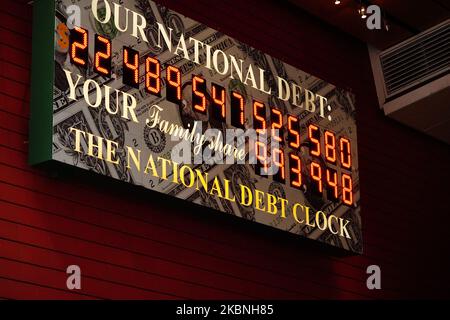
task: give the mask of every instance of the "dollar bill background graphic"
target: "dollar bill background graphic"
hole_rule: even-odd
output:
[[[93,18],[91,10],[91,0],[57,0],[56,4],[55,27],[55,74],[53,94],[53,159],[123,181],[160,192],[239,217],[264,224],[357,253],[362,252],[359,179],[357,151],[354,96],[348,92],[286,64],[279,60],[193,20],[168,9],[152,1],[142,0],[120,0],[122,5],[143,15],[147,20],[146,32],[148,44],[116,29],[113,22],[101,25]],[[307,205],[315,211],[320,211],[350,220],[348,228],[352,239],[334,235],[327,229],[323,230],[296,223],[289,213],[285,219],[210,195],[203,191],[178,185],[126,168],[126,155],[124,145],[140,149],[145,160],[150,154],[170,159],[170,152],[177,142],[157,129],[151,129],[145,126],[149,106],[157,104],[164,109],[163,118],[173,123],[181,124],[185,127],[194,120],[203,121],[203,127],[226,129],[223,125],[207,121],[207,119],[192,112],[191,89],[191,74],[202,75],[208,83],[215,82],[230,90],[240,91],[248,102],[253,98],[301,118],[301,132],[306,132],[308,124],[313,123],[350,138],[352,142],[352,172],[355,205],[351,207],[314,196],[307,188],[297,190],[290,187],[256,175],[252,165],[215,165],[203,164],[190,166],[209,173],[210,183],[215,176],[219,176],[223,188],[223,179],[231,180],[231,193],[239,199],[239,184],[289,199],[288,213],[295,202]],[[238,80],[233,80],[172,54],[165,46],[161,48],[157,47],[158,31],[156,21],[174,30],[174,46],[178,43],[179,36],[183,33],[185,38],[194,37],[199,40],[267,71],[265,86],[272,89],[272,95],[268,95],[244,85]],[[177,66],[182,71],[183,95],[183,104],[182,108],[165,100],[164,96],[160,98],[147,94],[143,87],[144,79],[142,75],[140,91],[122,84],[122,49],[124,45],[139,51],[141,58],[149,54],[159,58],[163,71],[168,64]],[[80,6],[82,27],[88,30],[91,37],[96,33],[106,36],[112,40],[112,78],[104,78],[93,72],[91,63],[86,71],[80,70],[69,62],[68,49],[64,40],[68,31],[64,29],[65,7],[73,4]],[[68,85],[63,69],[84,75],[82,80],[93,79],[101,85],[105,84],[133,95],[138,100],[137,115],[140,123],[128,122],[118,116],[114,116],[105,111],[104,105],[94,109],[88,106],[82,98],[74,101],[68,99]],[[333,107],[332,121],[320,117],[316,114],[303,110],[277,98],[277,76],[290,80],[326,98]],[[70,126],[116,142],[120,145],[116,154],[120,164],[116,165],[74,152],[74,137],[69,134]],[[310,162],[308,142],[302,142],[301,154],[303,177],[309,177],[307,169]],[[104,15],[104,9],[99,1],[98,15]],[[141,75],[144,69],[143,58],[140,62]],[[90,46],[90,61],[93,56],[93,46]],[[251,119],[246,118],[246,125],[251,124]],[[188,47],[189,53],[193,51],[193,47]],[[115,101],[111,95],[111,102]]]

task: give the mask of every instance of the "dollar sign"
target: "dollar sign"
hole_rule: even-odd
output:
[[[69,30],[65,23],[59,23],[57,27],[58,38],[57,43],[62,52],[63,51],[64,51],[68,48],[69,44]]]

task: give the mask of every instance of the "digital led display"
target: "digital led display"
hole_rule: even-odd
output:
[[[52,1],[38,1],[35,6],[48,6],[55,23],[52,29],[36,31],[36,37],[48,45],[34,45],[32,54],[48,57],[40,62],[55,70],[54,81],[49,85],[34,79],[32,105],[48,109],[50,131],[33,140],[32,148],[37,149],[36,144],[50,144],[44,156],[31,155],[32,164],[51,160],[65,163],[227,213],[356,252],[362,252],[359,185],[354,96],[349,92],[317,78],[224,34],[151,1],[76,1],[81,13],[79,26],[69,26],[66,8],[74,4],[72,0]],[[48,17],[38,17],[43,25],[50,25]],[[46,92],[53,100],[46,100],[36,92]],[[37,63],[33,62],[33,69],[38,69]]]

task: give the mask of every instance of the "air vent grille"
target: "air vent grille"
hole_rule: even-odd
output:
[[[392,97],[428,82],[437,77],[450,71],[450,20],[448,20],[440,25],[389,49],[380,55],[381,65],[383,72],[385,82],[386,98]]]

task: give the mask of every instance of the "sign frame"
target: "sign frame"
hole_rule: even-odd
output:
[[[55,26],[56,0],[40,0],[33,3],[33,42],[31,104],[29,158],[29,165],[36,165],[45,163],[64,162],[54,157],[54,113],[51,107],[54,103],[55,69]],[[351,142],[355,149],[349,151],[356,165],[350,169],[355,171],[356,181],[350,180],[358,188],[355,192],[354,203],[347,209],[342,209],[340,205],[333,206],[330,201],[315,208],[315,219],[318,213],[324,222],[327,218],[329,226],[323,230],[319,227],[319,222],[313,227],[309,219],[308,206],[304,203],[298,203],[297,210],[302,210],[306,215],[290,217],[290,221],[285,223],[278,221],[277,224],[261,217],[260,210],[251,216],[240,215],[245,219],[254,221],[325,243],[357,254],[363,252],[361,228],[359,178],[357,153],[356,126],[354,117],[354,97],[351,93],[338,89],[333,85],[334,100],[344,100],[347,110],[340,114],[352,132]],[[276,193],[283,198],[283,193],[290,192],[288,188],[281,187],[275,183],[271,183],[267,188],[267,194]],[[318,88],[332,85],[295,68],[299,72],[313,78],[314,82]],[[197,203],[212,209],[237,215],[238,213],[221,208],[203,204],[201,199],[197,198]],[[277,59],[249,46],[249,48],[259,54]],[[302,227],[291,227],[294,222],[303,223]],[[346,227],[348,223],[353,224],[351,232],[347,232]],[[190,19],[171,10],[165,9],[183,18]],[[181,198],[187,200],[192,198],[191,193]],[[291,214],[295,208],[296,204],[291,202]],[[337,209],[341,208],[338,216],[333,214]],[[284,195],[290,201],[296,197]],[[332,216],[336,218],[333,222],[334,230],[331,226]],[[352,219],[343,219],[349,215]],[[207,30],[216,31],[206,26]],[[343,240],[339,238],[347,238],[352,240]],[[237,39],[229,38],[239,43]],[[345,236],[351,234],[354,238]],[[293,67],[281,62],[285,66]],[[342,129],[344,133],[349,129]],[[141,184],[131,183],[135,185]]]

